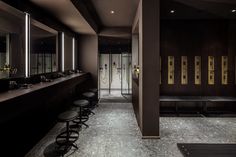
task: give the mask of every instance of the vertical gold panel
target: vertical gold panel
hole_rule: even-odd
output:
[[[226,56],[222,56],[221,59],[222,74],[222,76],[221,81],[223,85],[227,85],[228,83],[228,57]]]
[[[188,71],[187,66],[188,68],[187,56],[181,56],[181,84],[188,84]]]
[[[168,84],[174,84],[174,56],[168,56]]]
[[[214,85],[214,57],[212,56],[208,56],[208,84],[210,85]]]
[[[162,74],[161,73],[162,73],[161,66],[162,65],[161,61],[161,57],[160,56],[160,84],[162,84],[162,79],[161,78]]]
[[[194,60],[195,64],[195,83],[196,85],[200,85],[201,83],[201,56],[195,56]]]

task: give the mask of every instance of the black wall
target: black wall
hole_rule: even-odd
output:
[[[235,80],[235,63],[234,59],[236,55],[235,47],[236,43],[235,32],[236,27],[233,21],[223,20],[161,20],[161,43],[162,73],[162,83],[160,87],[161,95],[199,95],[228,96],[236,96],[235,92],[234,92],[236,88],[234,80]],[[202,56],[202,80],[201,85],[194,85],[194,56]],[[229,60],[228,69],[229,67],[228,85],[221,85],[221,56],[228,56]],[[175,85],[168,85],[168,56],[175,56]],[[188,85],[181,85],[181,56],[188,56]],[[208,56],[215,56],[215,85],[208,85]]]

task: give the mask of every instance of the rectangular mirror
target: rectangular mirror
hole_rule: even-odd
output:
[[[9,33],[6,33],[0,32],[0,68],[1,66],[0,71],[0,78],[8,78],[9,76],[9,74],[7,70],[5,69],[8,67],[6,67],[9,63]]]
[[[54,72],[58,70],[57,65],[58,65],[57,61],[58,55],[58,50],[57,46],[58,42],[58,32],[55,30],[35,20],[31,19],[31,37],[30,60],[30,75],[34,75],[38,74]]]
[[[0,2],[0,79],[6,78],[17,77],[24,77],[25,61],[25,14],[22,12],[2,2]]]

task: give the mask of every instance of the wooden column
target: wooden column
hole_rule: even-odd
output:
[[[159,138],[159,82],[160,54],[160,29],[159,31],[160,25],[160,0],[142,0],[140,20],[141,24],[140,31],[140,39],[141,43],[140,48],[141,48],[140,55],[140,59],[141,63],[140,68],[140,83],[141,97],[140,101],[141,113],[142,113],[141,118],[141,127],[143,138]]]

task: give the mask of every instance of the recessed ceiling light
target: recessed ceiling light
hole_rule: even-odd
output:
[[[109,12],[112,14],[116,13],[112,10]]]
[[[235,13],[236,11],[236,9],[231,10],[232,13]]]
[[[173,14],[175,13],[175,10],[170,10],[170,13]]]

